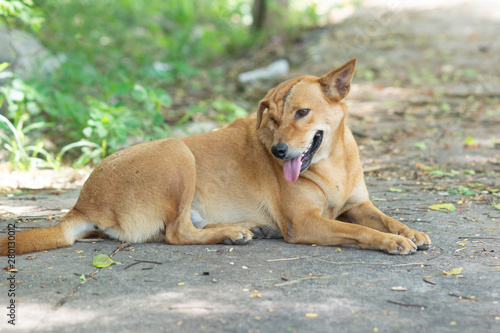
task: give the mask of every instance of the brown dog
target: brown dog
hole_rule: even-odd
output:
[[[347,107],[341,100],[348,94],[355,66],[355,59],[322,77],[304,76],[287,81],[270,90],[260,103],[256,118],[238,119],[225,129],[180,140],[166,139],[136,145],[109,156],[95,169],[83,187],[77,202],[71,211],[54,227],[33,229],[16,233],[14,241],[4,237],[0,239],[0,255],[6,255],[13,252],[19,254],[68,246],[98,230],[121,241],[142,242],[166,240],[167,244],[245,244],[256,238],[284,238],[286,242],[325,245],[357,245],[362,248],[379,249],[392,254],[409,254],[429,246],[430,240],[426,234],[413,230],[382,213],[370,202],[364,179],[356,143],[345,123]]]

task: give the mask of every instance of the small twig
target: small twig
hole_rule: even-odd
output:
[[[304,257],[300,257],[288,258],[272,259],[266,260],[269,262],[285,261],[296,260],[297,260],[310,257],[311,256],[306,256]]]
[[[496,240],[500,240],[500,237],[479,237],[475,236],[471,237],[461,236],[457,238],[462,239],[487,239]]]
[[[427,259],[429,261],[441,256],[444,254],[444,249],[441,247],[437,245],[433,245],[433,246],[439,248],[437,249],[441,249],[439,250],[442,252],[437,255],[431,258]]]
[[[160,265],[163,263],[151,261],[138,260],[134,259],[136,262],[133,263],[125,267],[124,270],[129,268],[137,264],[142,263],[150,263]]]
[[[382,263],[364,262],[335,262],[321,259],[317,258],[316,260],[317,260],[333,264],[337,264],[341,265],[345,264],[349,265],[351,264],[356,265],[354,264],[367,265],[380,265],[387,266],[392,264]]]
[[[150,261],[144,260],[140,260],[134,259],[135,261],[145,263],[150,263],[159,265],[163,265],[162,264],[161,262]]]
[[[0,283],[0,285],[8,285],[13,284],[10,282],[4,282]],[[13,283],[16,284],[20,284],[24,282],[22,281],[14,281]]]
[[[200,309],[208,310],[212,310],[214,309],[209,307],[195,306],[191,306],[189,307],[170,307],[167,309],[172,310],[183,310]]]
[[[124,267],[124,271],[125,270],[135,265],[140,263],[140,261],[136,261],[138,262],[135,262],[131,264],[127,265],[129,266]]]
[[[259,281],[263,282],[267,282],[280,280],[281,279],[271,278],[269,279],[262,279]]]
[[[390,166],[375,166],[363,168],[363,172],[366,173],[376,171],[390,169],[394,169],[399,167],[397,166],[394,165]]]
[[[402,306],[407,307],[418,307],[422,309],[424,309],[427,307],[423,305],[413,304],[406,304],[393,301],[389,300],[387,300],[387,302],[393,304]]]
[[[432,285],[436,285],[436,283],[428,280],[425,278],[423,278],[423,281]]]
[[[278,287],[283,286],[290,285],[302,282],[303,281],[313,279],[330,279],[334,277],[332,276],[327,276],[323,277],[323,276],[318,277],[316,276],[313,276],[309,277],[302,277],[298,279],[281,283],[275,284],[274,286]]]
[[[118,252],[118,251],[122,250],[131,245],[131,244],[127,242],[123,242],[125,243],[122,243],[118,246],[117,247],[109,256],[110,258]]]
[[[455,297],[459,298],[460,299],[465,299],[473,301],[479,300],[477,299],[472,297],[468,297],[454,294],[455,293],[449,292],[449,295]]]
[[[315,259],[317,260],[329,263],[342,265],[344,264],[348,264],[357,265],[355,264],[364,265],[378,265],[385,266],[400,267],[404,266],[421,265],[427,265],[424,263],[419,262],[417,263],[395,264],[384,263],[366,262],[334,262],[317,258]]]
[[[430,265],[423,263],[409,263],[405,264],[394,264],[389,266],[396,267],[408,266],[419,265],[430,266]]]

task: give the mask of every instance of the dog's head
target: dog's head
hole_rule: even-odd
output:
[[[344,65],[319,78],[307,75],[284,82],[269,91],[265,98],[260,102],[257,114],[257,126],[261,139],[275,158],[283,162],[283,170],[285,179],[290,182],[296,181],[300,173],[305,171],[311,165],[329,156],[332,143],[338,130],[343,131],[343,123],[346,113],[346,108],[342,100],[348,93],[350,89],[350,83],[354,73],[356,59],[352,59]]]

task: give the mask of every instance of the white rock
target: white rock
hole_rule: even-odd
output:
[[[254,81],[262,79],[270,79],[276,77],[283,76],[289,72],[289,64],[288,60],[284,59],[279,60],[275,61],[270,64],[266,67],[257,69],[247,72],[242,73],[238,75],[238,81],[242,83],[247,82]]]

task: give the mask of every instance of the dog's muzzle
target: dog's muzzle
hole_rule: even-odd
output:
[[[295,182],[298,178],[300,173],[305,171],[310,165],[312,161],[313,156],[318,150],[321,145],[323,137],[323,131],[317,131],[308,146],[306,150],[302,153],[298,155],[293,156],[289,156],[289,147],[284,143],[280,143],[276,144],[271,147],[271,152],[275,158],[285,161],[283,166],[284,174],[285,179],[290,182]]]

